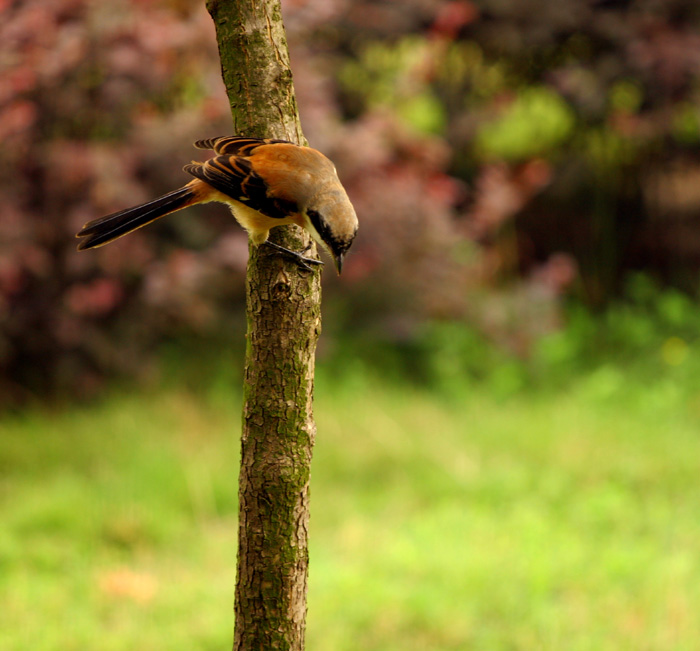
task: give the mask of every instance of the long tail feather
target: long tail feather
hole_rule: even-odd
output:
[[[78,246],[78,250],[82,250],[99,247],[148,224],[168,214],[185,208],[198,202],[197,194],[191,187],[185,186],[146,203],[107,215],[87,223],[75,237],[84,238]]]

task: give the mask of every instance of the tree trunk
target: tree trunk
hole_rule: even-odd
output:
[[[309,272],[268,249],[251,246],[247,274],[247,333],[239,501],[238,572],[236,584],[234,649],[238,651],[278,649],[300,651],[304,648],[308,555],[308,487],[312,449],[315,433],[312,409],[315,347],[320,330],[320,271]],[[207,7],[215,23],[224,79],[237,135],[282,138],[305,145],[300,127],[279,0],[208,0]],[[310,243],[307,233],[294,225],[272,230],[271,239],[291,249],[302,250]]]

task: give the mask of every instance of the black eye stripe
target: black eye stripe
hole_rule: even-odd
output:
[[[330,229],[327,224],[322,218],[320,214],[314,210],[308,210],[307,213],[312,224],[322,239],[327,242],[329,241]]]
[[[314,227],[321,239],[329,248],[333,255],[337,256],[343,254],[349,249],[354,237],[340,239],[335,236],[330,226],[321,215],[318,211],[307,209],[307,215],[311,223]]]

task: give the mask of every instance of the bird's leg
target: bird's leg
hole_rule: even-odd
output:
[[[263,244],[268,246],[276,250],[297,262],[301,267],[309,271],[313,270],[310,265],[323,265],[322,261],[307,257],[298,252],[288,249],[270,241],[266,240]],[[310,244],[304,251],[305,252],[310,248]]]

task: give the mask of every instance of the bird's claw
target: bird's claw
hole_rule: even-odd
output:
[[[320,260],[307,257],[298,252],[288,249],[270,241],[266,241],[264,244],[285,255],[293,260],[301,267],[309,271],[313,271],[313,267],[310,265],[323,265],[324,263]],[[311,243],[302,251],[305,252],[311,248]]]

